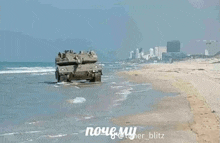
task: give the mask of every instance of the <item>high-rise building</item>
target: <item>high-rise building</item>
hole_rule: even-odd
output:
[[[135,52],[135,59],[139,59],[140,57],[139,49],[137,48]]]
[[[129,59],[133,59],[134,57],[134,51],[130,51]]]
[[[140,58],[143,58],[144,54],[144,52],[143,48],[140,48],[139,50]]]
[[[159,56],[159,47],[155,47],[154,50],[156,58],[157,57]]]
[[[208,57],[209,53],[209,52],[206,48],[205,51],[205,55],[207,55]]]
[[[140,48],[139,51],[139,53],[143,52],[143,48]]]
[[[167,44],[167,52],[180,52],[180,41],[176,40],[172,40],[174,41],[168,41]]]
[[[154,50],[155,49],[151,48],[149,49],[150,57],[154,57]]]
[[[158,57],[159,60],[162,60],[162,55],[163,53],[167,53],[167,47],[155,47],[155,56]]]

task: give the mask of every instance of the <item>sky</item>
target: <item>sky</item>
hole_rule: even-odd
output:
[[[129,55],[129,51],[133,50],[137,48],[142,48],[146,51],[156,46],[166,46],[167,41],[172,40],[179,40],[182,44],[182,51],[190,54],[197,53],[203,53],[205,49],[205,44],[202,40],[220,40],[220,20],[219,15],[220,5],[219,0],[128,0],[61,0],[0,0],[1,9],[0,14],[1,19],[0,28],[0,61],[29,62],[37,61],[44,62],[53,62],[57,53],[67,49],[71,49],[77,52],[81,50],[95,50],[99,57],[100,61],[112,61],[120,59],[126,59]]]

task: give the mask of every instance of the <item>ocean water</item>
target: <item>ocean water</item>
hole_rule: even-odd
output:
[[[122,62],[98,63],[103,66],[103,74],[101,83],[90,83],[86,81],[74,81],[70,83],[57,83],[54,76],[55,67],[54,63],[17,63],[1,62],[0,65],[0,142],[7,143],[7,142],[14,143],[32,142],[49,143],[67,143],[114,142],[118,142],[118,139],[113,140],[109,137],[104,136],[92,137],[86,137],[85,134],[86,127],[118,127],[111,122],[111,119],[120,116],[139,113],[151,110],[153,105],[157,99],[161,99],[162,97],[171,95],[152,90],[151,84],[138,84],[130,82],[115,74],[119,71],[130,70],[140,68],[140,65],[136,64]],[[140,127],[139,130],[151,127]]]

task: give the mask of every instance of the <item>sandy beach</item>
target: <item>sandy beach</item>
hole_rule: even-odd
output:
[[[145,66],[140,70],[132,71],[120,72],[119,75],[133,82],[144,83],[151,83],[153,88],[163,92],[174,93],[178,96],[170,97],[166,97],[159,101],[150,112],[141,113],[136,115],[130,115],[112,119],[113,123],[122,126],[153,126],[154,130],[147,130],[141,133],[146,135],[144,138],[131,141],[127,140],[123,140],[122,142],[163,142],[171,143],[188,142],[193,143],[197,142],[202,143],[204,142],[219,143],[219,124],[220,110],[219,106],[220,100],[220,64],[218,59],[200,59],[196,60],[191,60],[183,61],[170,64],[149,64]],[[164,138],[150,139],[148,135],[154,132],[164,134]]]

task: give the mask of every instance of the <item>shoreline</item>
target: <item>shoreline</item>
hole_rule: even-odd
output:
[[[174,93],[178,93],[178,95],[174,97],[165,97],[158,103],[152,111],[139,114],[120,117],[112,119],[112,122],[118,125],[125,126],[154,126],[156,131],[164,132],[166,138],[163,140],[149,140],[153,142],[197,142],[219,142],[219,124],[220,110],[218,104],[220,100],[218,93],[220,93],[220,65],[217,59],[203,59],[199,60],[192,60],[177,62],[170,64],[152,64],[144,66],[142,69],[133,71],[128,71],[117,73],[121,76],[133,82],[142,83],[151,83],[153,88],[163,92]],[[130,142],[144,142],[146,139],[134,140]],[[121,142],[129,142],[129,140],[124,140]],[[146,133],[150,131],[145,131]]]

